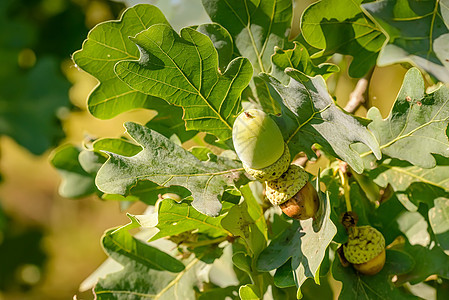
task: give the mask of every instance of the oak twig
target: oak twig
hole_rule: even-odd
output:
[[[355,89],[351,92],[349,96],[349,100],[344,108],[344,110],[348,112],[349,113],[354,113],[360,106],[366,102],[368,98],[368,94],[369,90],[368,91],[369,83],[370,81],[374,70],[372,69],[362,78],[357,82]]]

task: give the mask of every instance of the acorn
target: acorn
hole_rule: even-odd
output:
[[[290,217],[299,220],[305,220],[314,217],[319,207],[319,200],[317,192],[310,182],[308,181],[309,177],[308,173],[300,166],[292,164],[280,177],[274,180],[268,181],[265,183],[266,187],[265,192],[267,197],[273,205],[279,205],[283,212]]]
[[[289,150],[283,139],[282,133],[277,125],[271,117],[263,111],[256,109],[250,109],[243,112],[237,117],[233,126],[233,130],[232,134],[234,147],[238,156],[243,163],[246,172],[258,180],[262,181],[272,180],[277,178],[287,170],[290,163],[290,155]]]
[[[373,275],[378,273],[384,266],[386,257],[385,250],[385,240],[382,234],[372,226],[367,225],[365,226],[352,226],[348,228],[349,238],[348,236],[348,241],[343,247],[343,252],[347,261],[353,265],[353,267],[361,273],[367,275]]]

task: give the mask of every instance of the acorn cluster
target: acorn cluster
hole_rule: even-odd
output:
[[[287,216],[298,220],[303,220],[314,217],[319,208],[319,198],[317,192],[309,181],[309,174],[301,167],[290,163],[290,153],[279,128],[271,117],[262,111],[255,109],[250,109],[240,114],[233,125],[233,141],[235,149],[244,166],[245,171],[258,180],[265,183],[265,195],[273,205],[278,205]],[[343,215],[342,222],[348,233],[348,242],[341,248],[346,264],[352,264],[354,268],[362,274],[371,275],[378,273],[383,267],[385,262],[385,240],[382,234],[376,229],[368,225],[364,226],[357,226],[358,216],[352,212],[348,212]]]
[[[361,226],[357,226],[358,217],[354,212],[346,212],[343,216],[342,224],[344,225],[348,233],[348,242],[343,245],[343,253],[345,258],[356,270],[365,275],[374,275],[381,271],[385,263],[386,258],[385,247],[385,238],[378,230],[371,226],[367,225]]]
[[[316,191],[309,181],[309,174],[301,167],[291,163],[289,150],[283,139],[282,133],[273,119],[263,111],[255,109],[250,109],[240,114],[235,121],[233,128],[233,141],[236,152],[243,164],[244,169],[249,174],[259,181],[265,182],[265,190],[266,196],[273,205],[278,205],[286,215],[294,219],[303,220],[310,218],[314,216],[319,207],[319,199]]]

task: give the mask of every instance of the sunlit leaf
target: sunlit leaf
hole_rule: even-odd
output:
[[[205,9],[213,21],[218,23],[227,29],[233,38],[236,52],[249,59],[255,71],[255,76],[260,72],[270,72],[272,67],[271,62],[271,56],[274,52],[275,47],[284,48],[290,44],[287,39],[290,33],[290,29],[292,18],[292,0],[250,0],[246,1],[236,0],[202,0]],[[248,100],[256,105],[260,108],[269,113],[275,114],[279,113],[279,108],[270,94],[266,83],[258,77],[254,76],[243,98]]]
[[[107,231],[104,235],[102,241],[103,247],[110,257],[124,265],[131,263],[139,264],[144,266],[149,269],[161,271],[163,270],[178,273],[186,269],[183,263],[164,252],[147,244],[146,243],[135,238],[124,228],[122,229],[112,229]]]
[[[376,60],[386,38],[382,32],[368,17],[364,15],[360,6],[363,0],[323,0],[313,4],[307,8],[302,17],[301,27],[302,33],[306,41],[311,45],[317,48],[324,49],[324,55],[331,55],[337,53],[351,55],[353,59],[348,71],[350,76],[355,77],[362,77],[376,64]]]
[[[248,284],[240,287],[239,292],[240,299],[245,300],[251,300],[260,299],[263,297],[263,293],[262,296],[259,290],[258,291],[258,286],[257,286],[253,284]]]
[[[189,152],[158,133],[138,124],[129,122],[125,124],[128,133],[137,143],[143,147],[142,151],[130,158],[113,153],[109,153],[110,157],[97,174],[96,183],[99,189],[106,193],[125,195],[129,193],[129,189],[141,180],[149,180],[161,186],[167,187],[174,186],[183,186],[191,192],[194,200],[192,203],[193,207],[202,213],[212,216],[217,216],[221,209],[219,198],[226,186],[232,185],[235,180],[239,179],[242,171],[241,165],[236,161],[218,157],[203,163]]]
[[[209,37],[213,43],[214,46],[217,51],[220,71],[223,72],[225,71],[227,66],[233,57],[234,50],[234,46],[232,38],[228,31],[223,27],[219,24],[213,23],[211,24],[202,24],[195,28],[199,32]]]
[[[105,277],[100,279],[95,287],[95,293],[98,299],[140,299],[145,298],[172,299],[179,297],[186,299],[192,299],[195,293],[193,288],[198,282],[198,274],[204,264],[196,259],[191,260],[186,266],[182,263],[169,255],[133,237],[124,228],[114,231],[108,231],[103,239],[104,248],[111,257],[123,265],[124,269],[118,272],[110,274]],[[178,272],[174,273],[163,270],[167,268],[172,271]]]
[[[435,76],[439,80],[449,83],[449,47],[447,46],[449,42],[449,4],[448,0],[434,1],[406,0],[392,1],[382,0],[371,3],[362,4],[363,8],[376,20],[388,36],[388,43],[382,50],[379,55],[378,64],[381,66],[388,65],[400,62],[411,62],[421,68]]]
[[[339,71],[339,67],[336,65],[328,63],[324,63],[317,66],[312,61],[306,48],[301,44],[297,42],[294,42],[294,49],[284,50],[280,48],[275,48],[275,52],[272,57],[273,67],[271,74],[273,76],[279,80],[284,84],[288,84],[290,78],[284,71],[285,69],[290,68],[295,69],[309,76],[322,75],[325,80],[328,77],[333,73]]]
[[[169,25],[164,16],[157,7],[150,5],[138,5],[126,10],[119,21],[108,21],[94,27],[83,44],[83,48],[73,54],[73,59],[77,66],[94,76],[98,79],[100,83],[92,92],[89,96],[88,103],[89,111],[95,116],[102,119],[108,119],[128,110],[138,108],[145,108],[154,109],[158,106],[169,106],[166,102],[158,98],[147,95],[131,89],[116,76],[114,72],[114,65],[121,60],[130,59],[138,59],[139,55],[139,51],[136,45],[128,38],[146,29],[152,25],[161,23]]]
[[[398,228],[412,245],[417,245],[428,246],[430,242],[430,236],[428,230],[428,224],[425,218],[418,212],[414,212],[406,211],[399,215],[395,220],[398,225]]]
[[[358,153],[350,145],[359,142],[366,144],[380,159],[380,151],[375,137],[355,118],[338,107],[328,92],[325,81],[321,76],[309,77],[294,69],[286,69],[287,74],[292,78],[287,87],[273,77],[265,74],[264,79],[271,84],[281,96],[282,117],[276,119],[293,156],[303,150],[310,157],[314,157],[315,153],[311,148],[314,143],[320,144],[325,151],[338,157],[345,161],[358,173],[363,172],[363,162]]]
[[[449,89],[443,86],[440,87],[429,94],[425,94],[424,81],[418,69],[412,68],[406,74],[401,88],[389,116],[385,119],[383,119],[379,110],[374,107],[368,111],[367,118],[374,121],[367,126],[378,139],[382,153],[395,158],[408,161],[416,166],[424,168],[431,168],[436,166],[436,162],[435,157],[431,154],[438,154],[449,158],[449,141],[446,133],[446,129],[449,123]],[[371,152],[365,152],[362,155],[363,157]]]
[[[188,190],[180,186],[164,187],[150,181],[140,181],[129,189],[129,193],[126,197],[122,195],[114,194],[103,194],[101,198],[106,200],[127,201],[141,201],[149,205],[154,205],[158,199],[159,195],[163,195],[167,193],[175,193],[182,199],[183,199],[191,194]],[[122,156],[131,157],[142,151],[142,147],[122,138],[123,139],[103,138],[93,142],[92,147],[93,150],[97,155],[101,154],[105,157],[107,152],[111,152]],[[97,173],[101,166],[106,161],[104,159],[93,173]],[[81,160],[81,156],[93,151],[84,151],[80,156],[80,162]],[[160,127],[165,127],[160,124],[159,123]]]
[[[93,150],[98,153],[107,152],[113,152],[120,155],[127,156],[131,156],[135,155],[143,149],[141,147],[127,140],[123,139],[106,138],[102,138],[95,141],[92,145]]]
[[[171,199],[166,199],[159,204],[158,219],[158,223],[156,227],[160,230],[151,240],[155,240],[163,237],[176,235],[187,231],[196,230],[200,233],[204,233],[211,237],[223,236],[231,234],[221,226],[221,222],[224,217],[224,215],[219,216],[214,218],[214,217],[205,216],[197,211],[188,203],[177,203]]]
[[[235,46],[241,55],[248,58],[256,71],[257,72],[269,72],[271,66],[271,62],[270,58],[274,51],[275,46],[283,48],[286,43],[290,30],[292,14],[292,0],[250,0],[246,1],[236,0],[202,0],[205,9],[213,21],[219,23],[229,31],[234,40]]]
[[[369,173],[371,177],[377,184],[383,187],[390,185],[406,208],[410,210],[415,210],[421,201],[422,202],[432,206],[435,198],[443,196],[449,196],[449,166],[443,165],[439,165],[430,169],[426,169],[414,166],[406,162],[393,159],[386,159],[379,167]]]
[[[199,130],[213,134],[224,141],[231,137],[232,125],[241,109],[240,94],[247,85],[252,75],[252,66],[246,58],[235,58],[228,66],[225,72],[221,74],[218,69],[218,55],[211,40],[206,36],[190,28],[181,29],[181,37],[169,26],[160,24],[152,26],[132,39],[139,47],[141,54],[139,61],[121,61],[115,67],[116,74],[132,88],[146,94],[162,98],[184,109],[184,119],[188,130]]]

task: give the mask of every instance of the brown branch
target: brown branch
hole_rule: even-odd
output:
[[[365,99],[364,94],[365,94],[368,87],[368,80],[365,78],[361,78],[357,83],[356,87],[355,88],[351,93],[349,97],[349,101],[348,102],[344,108],[344,110],[350,113],[354,113],[365,101]]]
[[[344,108],[344,110],[348,112],[349,113],[355,113],[355,112],[361,105],[365,103],[368,98],[368,91],[369,83],[371,79],[374,69],[372,69],[362,78],[357,82],[355,89],[351,92],[349,96],[349,100]]]
[[[299,165],[303,167],[305,167],[305,166],[307,163],[309,161],[307,156],[303,156],[299,158],[294,161],[294,164]]]
[[[305,167],[305,165],[309,162],[313,163],[316,161],[309,161],[309,160],[306,154],[303,155],[305,156],[301,156],[295,159],[293,163],[300,166]],[[318,149],[314,146],[312,146],[312,150],[316,153],[316,158],[318,159],[321,155],[321,154]]]

